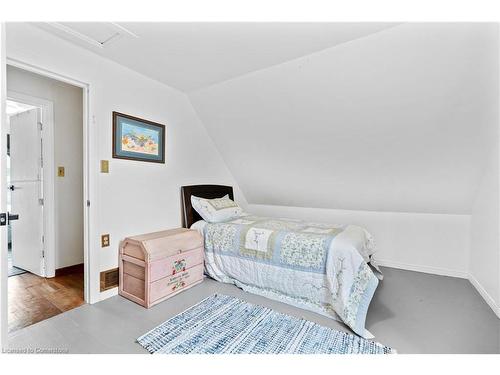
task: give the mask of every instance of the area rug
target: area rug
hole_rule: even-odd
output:
[[[246,302],[231,296],[221,295],[212,295],[196,305],[168,320],[137,339],[138,343],[153,354],[280,354],[386,354],[395,353],[393,349],[357,336],[322,326],[312,322],[276,312],[271,309]]]

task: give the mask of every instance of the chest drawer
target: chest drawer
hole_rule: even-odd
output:
[[[203,263],[204,257],[203,247],[197,247],[199,248],[184,252],[162,259],[152,262],[150,266],[150,279],[152,282],[171,275],[175,275],[193,267],[194,266]]]
[[[150,290],[150,296],[152,303],[158,300],[169,296],[169,295],[179,291],[203,279],[203,264],[200,264],[177,273],[166,277],[151,283]]]

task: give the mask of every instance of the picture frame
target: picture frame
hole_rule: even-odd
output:
[[[159,163],[165,163],[165,150],[166,126],[158,123],[122,113],[114,111],[112,112],[113,134],[112,140],[113,144],[112,158]]]

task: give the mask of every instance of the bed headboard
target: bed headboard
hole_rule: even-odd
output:
[[[193,208],[191,204],[191,196],[193,195],[198,197],[210,199],[224,197],[227,193],[232,201],[234,200],[233,189],[231,186],[215,185],[193,185],[189,186],[182,186],[181,189],[183,215],[182,220],[182,225],[184,228],[188,228],[197,221],[202,219],[199,215]]]

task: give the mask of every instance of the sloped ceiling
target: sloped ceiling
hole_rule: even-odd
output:
[[[315,53],[190,93],[191,102],[222,155],[250,204],[264,204],[361,210],[465,214],[470,213],[473,198],[482,174],[486,137],[495,136],[498,123],[498,28],[496,24],[404,24]]]
[[[159,23],[145,22],[112,24],[95,22],[85,23],[38,24],[38,26],[47,31],[168,85],[187,92],[277,64],[392,27],[395,23]],[[65,30],[81,32],[100,41],[110,39],[110,35],[121,27],[138,37],[131,37],[126,31],[121,37],[115,38],[101,48],[62,30],[56,25],[62,25]]]
[[[219,150],[249,203],[358,210],[466,214],[470,213],[488,150],[485,146],[487,137],[498,137],[498,24],[402,23],[322,23],[318,24],[260,23],[119,23],[139,37],[117,38],[103,48],[98,48],[45,25],[39,27],[166,84],[187,92],[193,106]]]

